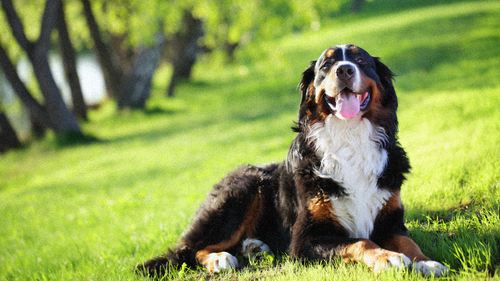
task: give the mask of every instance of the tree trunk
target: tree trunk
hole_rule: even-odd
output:
[[[50,46],[51,33],[55,25],[57,10],[61,4],[61,0],[47,0],[42,18],[40,33],[38,40],[34,43],[28,40],[24,31],[24,28],[12,4],[11,0],[1,0],[1,3],[14,36],[20,45],[25,51],[31,63],[41,91],[44,98],[46,111],[49,120],[40,121],[41,123],[50,124],[52,129],[58,134],[63,134],[68,133],[81,135],[81,130],[75,118],[65,105],[59,90],[53,78],[48,61],[48,53]]]
[[[125,82],[119,96],[118,105],[118,109],[131,108],[138,108],[142,109],[145,108],[145,101],[149,98],[150,94],[153,75],[160,59],[162,50],[163,50],[166,39],[163,34],[158,34],[155,45],[149,48],[142,48],[136,56],[136,61]]]
[[[97,23],[89,0],[80,0],[83,4],[85,16],[90,33],[94,43],[94,48],[104,75],[107,89],[111,97],[117,101],[118,105],[118,109],[129,108],[144,108],[146,100],[149,98],[151,89],[152,77],[157,66],[163,48],[166,40],[164,34],[160,37],[152,48],[141,48],[137,51],[131,48],[123,49],[122,41],[126,38],[127,34],[123,34],[119,36],[110,35],[109,40],[105,41]]]
[[[66,79],[70,87],[73,107],[73,113],[78,119],[87,120],[87,108],[83,96],[82,90],[79,79],[76,66],[76,59],[74,50],[69,37],[63,5],[62,3],[58,9],[57,24],[59,48],[62,58]]]
[[[53,78],[49,65],[47,56],[34,56],[33,54],[28,56],[32,62],[34,73],[40,87],[43,97],[44,95],[45,104],[50,120],[53,125],[52,129],[59,134],[69,132],[80,132],[79,126],[75,118],[66,106],[62,98],[60,91]]]
[[[196,62],[197,56],[200,50],[200,46],[198,44],[198,39],[202,37],[204,33],[201,20],[194,18],[190,11],[185,11],[183,21],[183,28],[169,40],[170,54],[169,56],[174,68],[170,83],[167,92],[167,96],[171,98],[174,94],[174,90],[180,80],[187,79],[190,77],[192,68]]]
[[[5,113],[0,109],[0,153],[3,153],[11,149],[14,149],[19,148],[22,146],[18,138],[7,117]]]
[[[47,128],[51,128],[54,126],[51,122],[48,114],[45,108],[38,103],[36,99],[35,100],[19,77],[14,66],[8,57],[8,56],[1,44],[0,45],[0,66],[2,67],[7,79],[11,85],[14,91],[20,99],[24,106],[29,110],[30,116],[43,126]]]
[[[112,58],[112,52],[111,50],[102,39],[101,31],[100,31],[93,13],[89,0],[81,0],[84,9],[84,13],[90,33],[91,37],[94,42],[94,49],[102,69],[108,93],[112,98],[118,98],[121,89],[121,85],[124,75],[122,71],[114,65]]]

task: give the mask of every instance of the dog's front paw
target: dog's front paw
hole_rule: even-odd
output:
[[[413,267],[416,271],[425,276],[433,276],[438,277],[447,275],[449,268],[446,266],[436,261],[429,260],[427,261],[420,261],[414,264]]]
[[[403,269],[407,267],[411,262],[411,261],[406,255],[398,253],[395,254],[397,255],[391,255],[388,259],[387,266],[390,267],[394,267],[398,269]]]
[[[204,261],[203,264],[207,270],[207,271],[212,272],[218,272],[216,273],[226,270],[230,270],[235,268],[239,266],[237,258],[230,254],[226,252],[221,252],[217,253],[210,253]]]
[[[242,248],[242,252],[244,256],[250,260],[253,260],[258,257],[262,256],[265,252],[269,254],[273,254],[269,246],[263,242],[257,239],[245,239],[243,243]]]
[[[379,273],[388,269],[389,268],[403,269],[407,267],[412,261],[405,255],[400,253],[379,249],[370,253],[369,257],[365,257],[365,262],[374,272]]]

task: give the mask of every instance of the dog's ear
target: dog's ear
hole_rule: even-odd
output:
[[[388,90],[391,89],[393,90],[393,84],[392,82],[395,75],[386,65],[382,63],[378,57],[373,57],[375,64],[376,68],[376,72],[382,84],[382,86]]]
[[[301,100],[300,104],[302,107],[302,105],[307,99],[308,91],[310,83],[314,80],[315,75],[314,70],[316,62],[317,61],[312,61],[307,69],[303,72],[302,77],[302,79],[299,85],[301,93]]]
[[[388,143],[395,143],[395,135],[397,131],[397,126],[398,122],[397,120],[396,111],[398,107],[398,102],[395,90],[393,84],[393,79],[395,75],[386,65],[381,62],[379,58],[374,57],[376,68],[376,72],[383,88],[384,94],[382,95],[381,102],[383,107],[390,109],[389,116],[385,117],[383,123],[387,124],[382,126],[388,136]]]

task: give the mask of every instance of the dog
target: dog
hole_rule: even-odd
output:
[[[190,267],[202,266],[209,272],[218,272],[239,267],[238,255],[252,260],[265,253],[287,253],[293,258],[315,261],[337,257],[366,264],[372,271],[379,273],[390,267],[401,268],[410,267],[424,275],[442,276],[448,272],[448,267],[425,256],[415,242],[407,236],[407,230],[404,224],[404,210],[400,195],[400,188],[410,168],[409,160],[397,139],[398,122],[396,112],[398,105],[397,97],[392,83],[394,74],[379,58],[370,56],[366,51],[355,45],[338,45],[327,49],[303,73],[300,85],[301,98],[296,125],[293,129],[298,133],[290,146],[285,161],[257,166],[245,165],[230,174],[214,187],[175,247],[164,254],[137,266],[137,270],[150,275],[162,275],[168,270],[185,264]]]

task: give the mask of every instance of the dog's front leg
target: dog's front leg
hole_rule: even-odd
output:
[[[292,256],[314,260],[329,259],[333,257],[340,257],[347,261],[360,262],[364,263],[373,271],[379,273],[390,267],[394,267],[400,269],[407,267],[410,263],[410,259],[403,254],[383,249],[370,240],[366,239],[349,239],[337,237],[318,237],[305,242],[301,247],[297,247],[297,243],[292,243]],[[310,243],[317,240],[320,243]]]
[[[311,260],[327,260],[333,257],[338,257],[352,261],[361,262],[365,264],[375,272],[380,272],[389,267],[404,268],[410,263],[410,259],[403,254],[383,249],[372,241],[367,239],[359,239],[347,238],[347,234],[334,224],[325,222],[319,223],[310,220],[311,216],[308,215],[304,216],[300,216],[293,228],[290,250],[292,256],[299,258],[305,258]]]
[[[373,271],[379,273],[390,267],[394,267],[401,269],[407,267],[411,260],[404,254],[383,249],[369,239],[363,239],[354,243],[337,247],[336,251],[338,256],[341,256],[342,258],[364,263]]]
[[[414,264],[414,268],[420,273],[427,276],[441,276],[446,275],[449,269],[448,267],[436,261],[434,261],[429,258],[422,253],[419,246],[410,238],[406,236],[402,235],[394,235],[383,244],[382,247],[389,250],[397,252],[402,253],[408,257]]]

